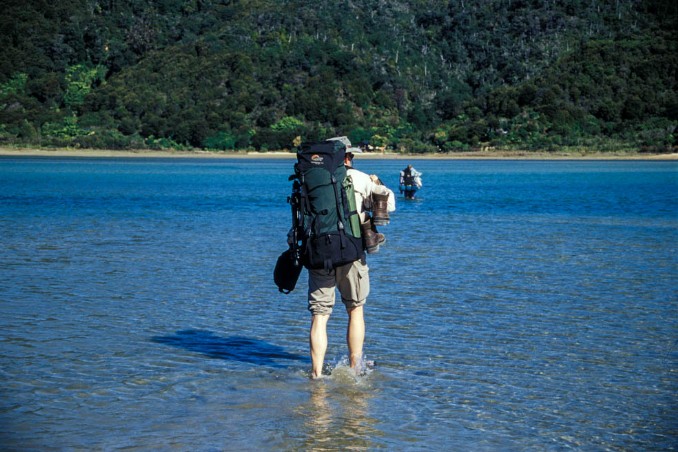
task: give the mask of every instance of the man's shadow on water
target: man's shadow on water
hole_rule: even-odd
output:
[[[307,357],[286,352],[282,347],[261,340],[238,336],[220,337],[209,331],[195,330],[181,330],[172,335],[164,336],[156,336],[152,338],[153,342],[172,346],[201,354],[214,359],[230,360],[271,367],[282,368],[288,367],[276,361],[281,360],[310,361]]]

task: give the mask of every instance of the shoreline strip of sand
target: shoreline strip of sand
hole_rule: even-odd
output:
[[[360,154],[359,159],[382,159],[405,160],[425,159],[440,160],[587,160],[678,160],[678,153],[664,154],[626,153],[584,153],[509,151],[487,151],[483,152],[464,152],[448,154],[420,154],[370,153]],[[126,157],[157,158],[294,158],[296,154],[292,152],[227,152],[205,151],[174,151],[164,150],[160,151],[144,150],[121,151],[92,149],[32,149],[0,147],[0,156],[87,157],[101,157],[105,158]]]

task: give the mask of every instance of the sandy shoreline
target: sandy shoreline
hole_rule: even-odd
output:
[[[404,160],[420,159],[455,160],[495,160],[499,159],[514,160],[678,160],[678,153],[664,154],[618,153],[584,153],[509,151],[487,151],[483,152],[464,152],[449,154],[423,154],[369,153],[360,155],[360,159],[381,159]],[[159,151],[147,150],[123,151],[88,149],[31,149],[0,147],[0,156],[86,157],[101,157],[105,158],[120,157],[163,158],[291,158],[295,157],[294,152],[219,152],[197,151],[171,151],[167,150]]]

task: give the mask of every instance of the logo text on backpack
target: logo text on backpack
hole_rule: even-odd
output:
[[[322,164],[322,163],[324,159],[321,155],[315,154],[311,156],[311,162],[317,164]]]

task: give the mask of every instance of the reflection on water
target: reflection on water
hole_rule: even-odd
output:
[[[378,429],[378,419],[370,414],[370,402],[374,395],[375,388],[369,382],[369,376],[355,377],[351,369],[346,366],[339,366],[334,369],[331,377],[312,381],[309,387],[309,401],[304,403],[297,407],[296,412],[304,417],[305,436],[303,450],[372,450],[377,446],[379,438],[383,436],[382,432]]]

